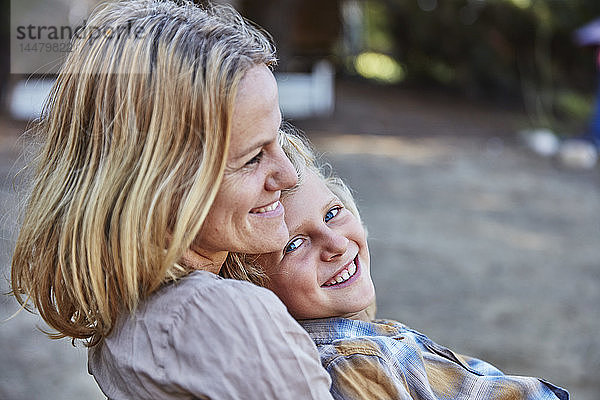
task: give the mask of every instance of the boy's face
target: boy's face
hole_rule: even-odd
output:
[[[327,187],[323,181],[312,171],[307,171],[303,182],[296,191],[281,199],[285,209],[285,221],[289,230],[290,238],[283,251],[261,255],[258,260],[271,280],[267,285],[286,305],[292,316],[297,319],[306,319],[332,317],[357,317],[370,305],[374,298],[374,289],[370,274],[370,259],[364,230],[361,223]]]

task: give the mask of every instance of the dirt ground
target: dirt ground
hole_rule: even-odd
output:
[[[576,400],[594,400],[600,397],[600,235],[600,168],[584,171],[565,169],[553,161],[533,155],[520,146],[514,133],[524,125],[525,115],[451,97],[371,87],[355,83],[338,84],[336,111],[334,117],[297,121],[337,172],[353,187],[369,233],[373,275],[378,295],[378,316],[398,319],[454,350],[490,361],[508,373],[539,376],[568,389]],[[40,320],[24,312],[5,322],[18,309],[13,299],[7,296],[0,297],[0,399],[103,399],[86,369],[84,348],[73,348],[68,340],[49,341],[36,328]],[[10,252],[14,243],[19,197],[11,187],[11,178],[19,169],[17,137],[23,126],[3,119],[0,133],[0,265],[3,277],[8,278]],[[8,291],[6,280],[2,280],[1,292]]]

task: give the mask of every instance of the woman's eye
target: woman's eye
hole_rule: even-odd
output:
[[[304,240],[305,239],[300,238],[296,238],[287,244],[284,251],[286,254],[294,251],[301,246]]]
[[[259,153],[247,162],[246,162],[245,166],[248,166],[259,163],[263,156],[264,152],[262,149]]]
[[[324,221],[327,222],[333,218],[340,212],[341,208],[341,207],[338,206],[331,209],[325,214]]]

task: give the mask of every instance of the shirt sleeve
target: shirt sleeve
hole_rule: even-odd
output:
[[[330,378],[320,364],[316,347],[308,335],[289,314],[283,304],[271,291],[243,282],[228,280],[220,280],[209,288],[194,294],[187,303],[181,306],[168,333],[168,340],[163,358],[163,369],[168,376],[167,381],[173,383],[174,388],[201,398],[230,399],[330,399]]]
[[[408,335],[395,337],[374,337],[358,339],[342,339],[329,346],[322,356],[327,361],[323,364],[332,377],[332,394],[334,398],[347,400],[371,398],[384,399],[419,399],[458,398],[472,400],[508,399],[523,400],[568,400],[568,392],[536,378],[509,376],[504,375],[487,363],[479,362],[477,371],[470,366],[474,359],[467,360],[438,345],[427,350],[423,349]]]

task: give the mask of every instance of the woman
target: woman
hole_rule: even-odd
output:
[[[329,378],[319,364],[315,346],[272,293],[247,283],[221,279],[217,275],[229,252],[262,253],[281,248],[288,236],[279,199],[280,191],[296,184],[296,173],[277,142],[280,122],[276,84],[268,66],[275,62],[273,47],[264,34],[227,7],[198,8],[190,3],[149,0],[111,3],[97,9],[76,41],[60,73],[37,131],[45,142],[37,161],[33,186],[14,253],[11,278],[14,295],[24,306],[30,300],[58,336],[84,340],[89,347],[89,369],[108,398],[329,398]]]

